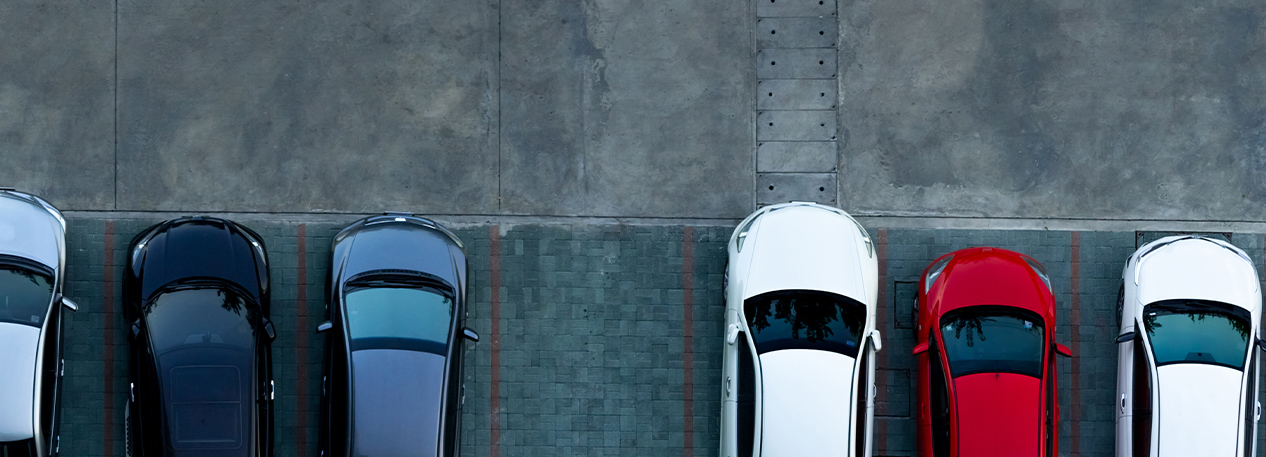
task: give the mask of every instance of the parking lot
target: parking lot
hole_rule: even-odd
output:
[[[466,362],[467,395],[463,417],[463,454],[476,456],[583,455],[714,455],[717,449],[723,276],[729,225],[524,224],[520,225],[456,224],[470,256],[470,325],[482,335]],[[989,245],[1022,251],[1044,263],[1051,275],[1059,307],[1057,339],[1072,348],[1074,358],[1060,359],[1061,455],[1112,456],[1113,431],[1112,400],[1115,378],[1114,309],[1122,261],[1140,244],[1161,233],[886,229],[869,227],[878,247],[882,290],[878,325],[885,339],[879,360],[876,456],[905,456],[915,454],[912,390],[913,302],[918,275],[937,255],[967,246]],[[101,219],[72,216],[69,221],[67,294],[82,305],[69,321],[63,454],[81,456],[123,456],[122,412],[126,399],[126,341],[119,297],[124,255],[131,237],[159,219]],[[280,332],[273,349],[277,388],[276,449],[278,456],[314,456],[322,342],[312,329],[324,319],[323,284],[331,236],[355,218],[268,223],[249,216],[239,220],[264,235],[271,264],[274,320]],[[1266,244],[1260,233],[1223,234],[1249,253],[1259,267]]]

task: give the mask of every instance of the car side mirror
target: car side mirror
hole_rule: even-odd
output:
[[[1131,331],[1126,333],[1122,334],[1116,338],[1116,343],[1122,343],[1130,341],[1134,339],[1136,335],[1135,331]]]
[[[928,343],[925,342],[915,346],[912,352],[912,355],[918,355],[928,351],[929,347]]]
[[[316,326],[316,333],[322,333],[328,331],[333,327],[331,321],[326,321]]]
[[[467,339],[473,342],[479,342],[479,335],[473,330],[467,327],[463,329],[463,336]]]
[[[1067,357],[1072,357],[1072,353],[1070,349],[1065,345],[1056,343],[1054,344],[1056,353],[1062,356]]]
[[[879,330],[874,330],[871,335],[874,347],[875,352],[882,350],[881,334]]]
[[[128,336],[129,341],[132,342],[136,341],[139,337],[141,332],[141,328],[139,319],[131,324]]]
[[[74,301],[70,299],[65,297],[61,297],[60,301],[63,306],[71,311],[78,311],[79,307]]]
[[[1266,351],[1266,340],[1265,340],[1258,336],[1257,341],[1258,348],[1264,351]]]
[[[276,335],[275,328],[271,320],[265,320],[263,327],[264,332],[270,342],[276,340]]]

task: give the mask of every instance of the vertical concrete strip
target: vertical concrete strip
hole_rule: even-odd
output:
[[[114,457],[114,419],[115,415],[114,394],[115,312],[114,231],[114,221],[105,221],[103,239],[102,302],[103,324],[103,435],[102,446],[103,456]]]
[[[682,254],[683,258],[682,277],[683,301],[683,432],[683,457],[693,457],[693,375],[692,371],[693,359],[692,332],[693,320],[693,239],[694,231],[692,226],[686,226],[683,230],[683,239]]]
[[[1070,455],[1080,455],[1081,396],[1080,391],[1080,353],[1079,349],[1080,309],[1080,233],[1075,231],[1071,233],[1070,250],[1071,257],[1070,266],[1070,336],[1069,347],[1072,354],[1070,361],[1070,373],[1071,383],[1069,391],[1071,395],[1070,403],[1071,407],[1070,448]]]
[[[491,343],[490,354],[490,444],[490,457],[500,457],[500,429],[501,425],[499,381],[500,355],[500,271],[501,267],[500,230],[499,225],[491,225],[490,230],[490,309],[490,339]]]
[[[887,248],[887,229],[878,229],[875,242],[878,267],[878,281],[876,323],[876,329],[889,330],[883,324],[888,301]],[[889,444],[888,421],[876,418],[872,432],[876,438],[874,444],[872,454],[878,455],[890,448]],[[875,385],[879,387],[887,386],[887,369],[890,365],[888,359],[893,349],[878,352],[876,359]],[[896,336],[889,332],[886,337],[891,341]]]
[[[299,224],[296,233],[296,261],[295,358],[294,362],[296,375],[295,388],[296,397],[294,418],[296,454],[300,456],[308,456],[307,449],[308,438],[307,434],[308,402],[308,384],[307,373],[310,324],[308,320],[309,308],[306,295],[307,289],[306,264],[306,224]]]

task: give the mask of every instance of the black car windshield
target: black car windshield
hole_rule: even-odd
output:
[[[856,358],[866,316],[865,306],[850,298],[827,292],[804,290],[791,290],[766,293],[747,299],[744,304],[744,310],[758,354],[785,349],[812,349],[832,351]]]
[[[345,294],[345,304],[352,351],[367,349],[400,349],[424,351],[444,355],[448,344],[449,333],[453,316],[454,302],[451,295],[430,287],[380,284],[372,287],[355,287]]]
[[[42,325],[52,299],[53,291],[53,280],[50,275],[17,266],[0,265],[0,322],[7,322],[28,325],[38,327]]]
[[[1045,336],[1043,323],[1036,314],[1014,308],[997,306],[977,306],[949,312],[941,320],[941,335],[944,342],[946,356],[952,377],[957,377],[979,373],[1013,373],[1036,377],[1041,375]]]
[[[253,350],[255,339],[251,316],[252,311],[243,295],[226,288],[180,288],[161,293],[152,300],[145,310],[145,316],[149,332],[150,341],[157,354],[188,345],[211,344],[228,346],[249,351]]]
[[[1224,303],[1196,300],[1168,300],[1149,305],[1144,308],[1143,322],[1158,366],[1176,363],[1201,363],[1225,366],[1242,371],[1249,340],[1250,326],[1250,315],[1246,309]]]

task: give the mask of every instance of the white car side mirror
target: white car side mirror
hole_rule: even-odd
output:
[[[877,352],[882,349],[881,334],[879,330],[872,331],[872,338],[874,346],[874,351]]]
[[[739,332],[738,326],[735,324],[730,324],[727,331],[726,342],[729,345],[733,345],[736,343]]]

